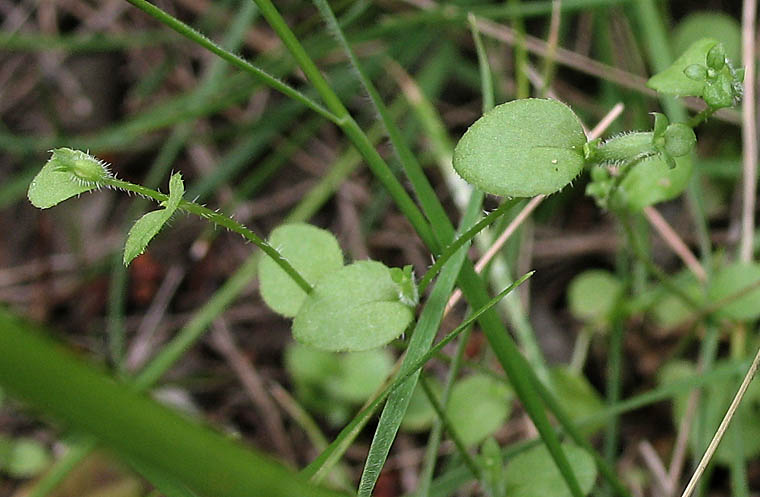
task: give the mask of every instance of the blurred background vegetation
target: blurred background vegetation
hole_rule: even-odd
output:
[[[263,236],[285,221],[306,221],[333,231],[351,259],[375,258],[393,266],[413,265],[420,276],[431,263],[426,249],[338,128],[296,102],[263,86],[122,0],[0,1],[0,304],[49,328],[78,353],[124,376],[138,371],[178,330],[210,330],[162,380],[154,395],[217,426],[299,469],[310,462],[384,380],[404,345],[341,359],[292,344],[288,321],[269,311],[260,300],[249,257],[253,248],[236,235],[210,229],[201,220],[180,215],[127,270],[121,265],[121,245],[131,222],[151,207],[144,200],[110,192],[92,193],[48,211],[35,210],[25,199],[27,186],[55,146],[80,148],[108,161],[118,177],[164,190],[170,171],[182,171],[190,198],[227,212]],[[730,58],[740,61],[740,2],[604,0],[529,1],[337,0],[330,3],[355,50],[416,153],[452,219],[458,220],[465,205],[449,164],[453,144],[482,111],[481,75],[466,13],[478,15],[498,103],[520,97],[548,95],[568,103],[590,129],[619,102],[626,108],[604,134],[651,128],[651,112],[663,109],[645,80],[697,38],[707,35],[723,40]],[[500,269],[515,277],[535,268],[537,274],[500,308],[513,330],[535,336],[559,396],[578,420],[600,410],[613,387],[612,402],[654,391],[659,385],[695,374],[705,328],[674,296],[654,282],[630,253],[616,221],[585,196],[583,178],[545,201],[502,251]],[[708,267],[730,257],[739,239],[741,148],[740,113],[735,110],[721,112],[700,128],[694,184],[687,195],[657,206],[659,212]],[[676,402],[652,402],[620,416],[615,444],[607,447],[622,478],[636,495],[672,495],[667,471],[688,403],[688,387],[677,389]],[[159,0],[155,4],[295,87],[311,93],[302,73],[250,0]],[[0,495],[24,496],[65,452],[65,434],[0,394]],[[460,435],[475,445],[492,433],[503,447],[535,436],[535,430],[501,383],[485,385],[500,375],[482,334],[475,328],[464,352],[469,383],[461,389],[458,427],[478,423],[478,414],[490,409],[494,429]],[[283,0],[276,5],[380,152],[397,166],[383,129],[337,43],[310,2]],[[433,412],[422,396],[415,400],[375,491],[378,497],[402,496],[416,489]],[[51,495],[139,497],[157,494],[146,481],[98,451],[79,465]],[[746,482],[749,490],[760,491],[760,426],[760,392],[749,401],[745,430]],[[650,258],[687,290],[695,286],[678,258],[642,219],[636,219]],[[441,458],[435,495],[481,495],[482,489],[458,472],[456,458]],[[352,488],[361,472],[372,432],[368,429],[347,452],[335,479]],[[727,495],[731,488],[730,456],[724,455],[704,488],[706,495]],[[717,422],[705,421],[682,465],[685,474]],[[610,319],[610,310],[624,290],[635,305],[624,321]],[[710,381],[710,399],[735,390],[735,376]],[[728,349],[737,345],[716,331],[714,357],[733,356]],[[466,309],[461,303],[443,324],[448,330],[460,323]],[[426,376],[444,379],[447,360],[432,362]],[[720,418],[725,401],[704,409],[706,419]],[[492,395],[502,400],[496,407],[478,402]],[[684,100],[687,109],[699,109],[698,101]],[[588,424],[590,435],[605,424]],[[442,454],[455,451],[446,441]]]

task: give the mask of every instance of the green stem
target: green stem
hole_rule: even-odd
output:
[[[454,242],[445,248],[435,262],[425,274],[420,281],[418,285],[419,294],[422,295],[425,290],[434,277],[438,274],[443,266],[462,246],[468,242],[486,227],[494,222],[517,203],[520,199],[513,199],[509,200],[505,200],[498,208],[487,215],[461,236],[456,238]]]
[[[476,479],[482,480],[482,470],[469,453],[466,446],[457,433],[454,426],[451,423],[441,404],[438,400],[429,383],[424,375],[420,375],[419,381],[430,403],[437,415],[441,423],[450,436],[462,458],[465,464]]]
[[[307,96],[277,79],[239,56],[227,50],[186,24],[145,0],[126,0],[131,4],[148,14],[190,40],[208,50],[234,66],[250,74],[265,84],[291,98],[295,99],[332,122],[338,123],[338,117]]]
[[[178,208],[203,218],[217,225],[228,229],[239,234],[256,245],[287,273],[307,294],[312,291],[312,287],[300,273],[276,249],[245,226],[231,218],[193,202],[182,200]],[[168,200],[169,196],[144,186],[113,178],[106,178],[101,182],[106,186],[134,193],[154,200],[160,203]]]
[[[715,108],[709,106],[704,109],[697,114],[692,117],[687,123],[687,125],[693,128],[704,122],[718,110]]]

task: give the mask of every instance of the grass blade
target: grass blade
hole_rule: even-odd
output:
[[[137,460],[179,481],[200,494],[234,497],[249,497],[253,495],[282,496],[305,495],[325,497],[336,497],[342,494],[310,485],[306,481],[264,455],[246,449],[227,438],[189,420],[83,363],[6,312],[0,312],[0,348],[8,355],[0,364],[0,381],[5,389],[44,412],[80,431],[93,434],[98,440],[128,458]]]

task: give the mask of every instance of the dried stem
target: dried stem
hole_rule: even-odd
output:
[[[756,200],[757,166],[757,155],[758,151],[755,100],[756,100],[755,84],[756,80],[755,69],[755,33],[757,0],[744,0],[742,15],[742,35],[743,63],[745,70],[745,88],[742,109],[743,169],[743,184],[742,225],[739,254],[739,259],[744,262],[751,261],[753,253],[754,223],[754,215]]]

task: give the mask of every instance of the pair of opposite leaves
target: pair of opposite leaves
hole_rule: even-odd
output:
[[[499,105],[484,115],[469,128],[456,147],[453,160],[455,169],[465,180],[486,192],[510,197],[526,197],[557,192],[579,175],[587,161],[584,149],[588,141],[577,117],[571,109],[558,101],[541,99],[521,99]],[[626,204],[633,209],[640,209],[648,205],[671,198],[682,191],[690,175],[692,161],[675,159],[675,168],[669,167],[662,155],[656,154],[642,160],[624,179],[620,189],[626,192]],[[707,81],[699,82],[689,78],[684,72],[686,68],[700,63],[704,64],[708,54],[720,43],[712,39],[702,39],[692,45],[669,69],[650,79],[649,85],[661,93],[704,97],[709,85]],[[721,71],[730,71],[727,64]]]
[[[292,332],[299,342],[329,351],[360,351],[382,346],[399,336],[414,318],[415,298],[408,293],[413,284],[413,275],[396,268],[390,268],[379,262],[366,260],[343,266],[343,254],[335,237],[328,231],[306,224],[297,223],[280,226],[273,231],[268,240],[313,288],[308,294],[300,287],[270,257],[262,257],[258,269],[261,295],[267,305],[282,316],[294,318]]]

